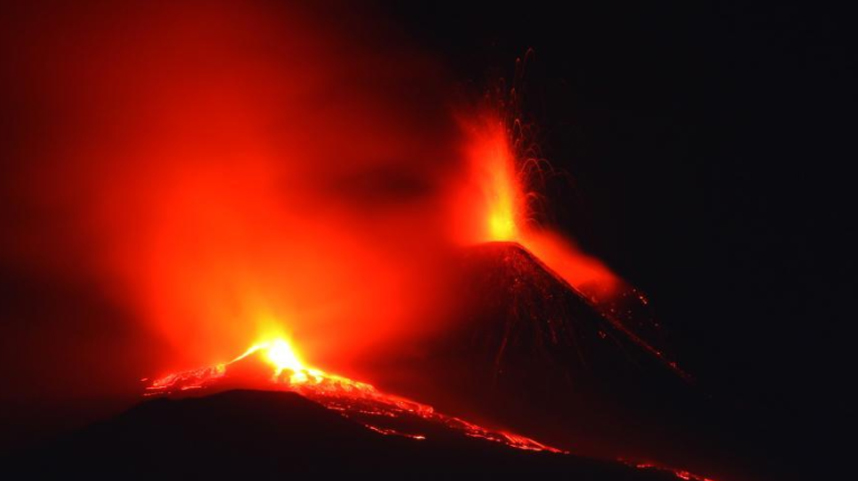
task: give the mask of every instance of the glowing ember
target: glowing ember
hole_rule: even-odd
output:
[[[190,390],[223,388],[237,383],[246,386],[260,387],[253,384],[253,376],[247,377],[247,370],[262,367],[268,374],[262,388],[295,392],[365,426],[370,430],[386,435],[396,435],[418,440],[426,440],[427,434],[401,431],[397,428],[402,421],[417,419],[445,426],[468,437],[483,439],[523,450],[561,453],[565,452],[520,435],[484,428],[455,417],[438,413],[430,406],[380,391],[372,385],[324,372],[306,365],[288,341],[280,338],[257,344],[232,361],[211,367],[171,374],[154,381],[146,388],[146,395],[173,395]]]

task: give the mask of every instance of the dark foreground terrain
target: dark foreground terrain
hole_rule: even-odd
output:
[[[427,439],[417,439],[374,432],[294,393],[238,390],[201,397],[174,400],[163,398],[145,402],[114,418],[68,434],[53,441],[12,456],[4,464],[30,477],[82,475],[139,476],[247,479],[251,476],[269,478],[312,473],[362,472],[386,476],[407,476],[441,474],[559,474],[575,480],[676,480],[673,473],[581,458],[571,455],[519,450],[494,442],[468,437],[442,426],[421,426]]]

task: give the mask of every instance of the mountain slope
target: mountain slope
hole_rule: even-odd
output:
[[[295,393],[260,391],[229,391],[209,396],[176,400],[162,398],[148,401],[115,418],[68,435],[49,445],[24,453],[5,463],[27,472],[28,476],[93,474],[117,476],[141,476],[245,479],[250,476],[270,478],[312,473],[366,472],[386,476],[406,476],[448,473],[557,473],[583,480],[675,480],[674,474],[650,469],[636,469],[621,464],[592,461],[565,454],[523,451],[481,439],[468,437],[439,425],[433,427],[431,435],[422,440],[376,433]]]

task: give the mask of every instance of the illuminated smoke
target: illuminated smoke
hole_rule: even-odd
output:
[[[462,245],[498,240],[520,242],[580,291],[606,306],[622,282],[602,263],[578,251],[570,241],[530,222],[532,195],[506,123],[495,112],[449,104],[448,79],[431,59],[412,49],[369,12],[356,12],[356,22],[338,21],[320,9],[252,2],[173,3],[153,8],[147,1],[117,6],[105,4],[45,11],[25,8],[7,32],[21,48],[9,53],[15,72],[7,94],[33,112],[33,132],[14,153],[9,178],[2,180],[17,210],[12,220],[4,219],[3,260],[47,278],[94,286],[168,346],[154,370],[169,370],[218,362],[273,332],[300,341],[301,351],[320,366],[349,374],[354,360],[371,355],[377,346],[406,345],[408,340],[442,328],[452,305],[447,258]],[[133,346],[147,341],[129,337],[123,341]]]
[[[18,151],[9,191],[21,216],[41,220],[23,224],[4,219],[3,259],[45,276],[94,285],[172,347],[160,362],[173,368],[211,362],[229,356],[276,327],[301,340],[302,349],[329,366],[349,366],[349,360],[372,349],[435,328],[445,309],[443,259],[450,246],[441,182],[463,169],[457,153],[458,133],[445,102],[445,77],[431,60],[409,48],[368,12],[352,12],[361,22],[349,23],[305,7],[244,2],[169,3],[156,8],[141,2],[119,5],[106,4],[21,12],[14,34],[22,52],[10,53],[17,67],[13,94],[20,103],[42,106],[34,111],[43,134]]]

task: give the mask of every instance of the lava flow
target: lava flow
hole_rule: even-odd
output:
[[[254,345],[232,361],[209,367],[172,374],[155,380],[146,388],[146,396],[179,394],[191,390],[213,391],[240,385],[295,392],[380,434],[401,436],[422,441],[428,436],[423,432],[404,432],[400,426],[407,426],[414,430],[433,425],[440,425],[466,436],[503,444],[516,449],[560,453],[566,452],[526,437],[504,431],[488,429],[455,417],[436,412],[433,407],[380,391],[371,385],[326,372],[306,365],[288,342],[280,338]]]

